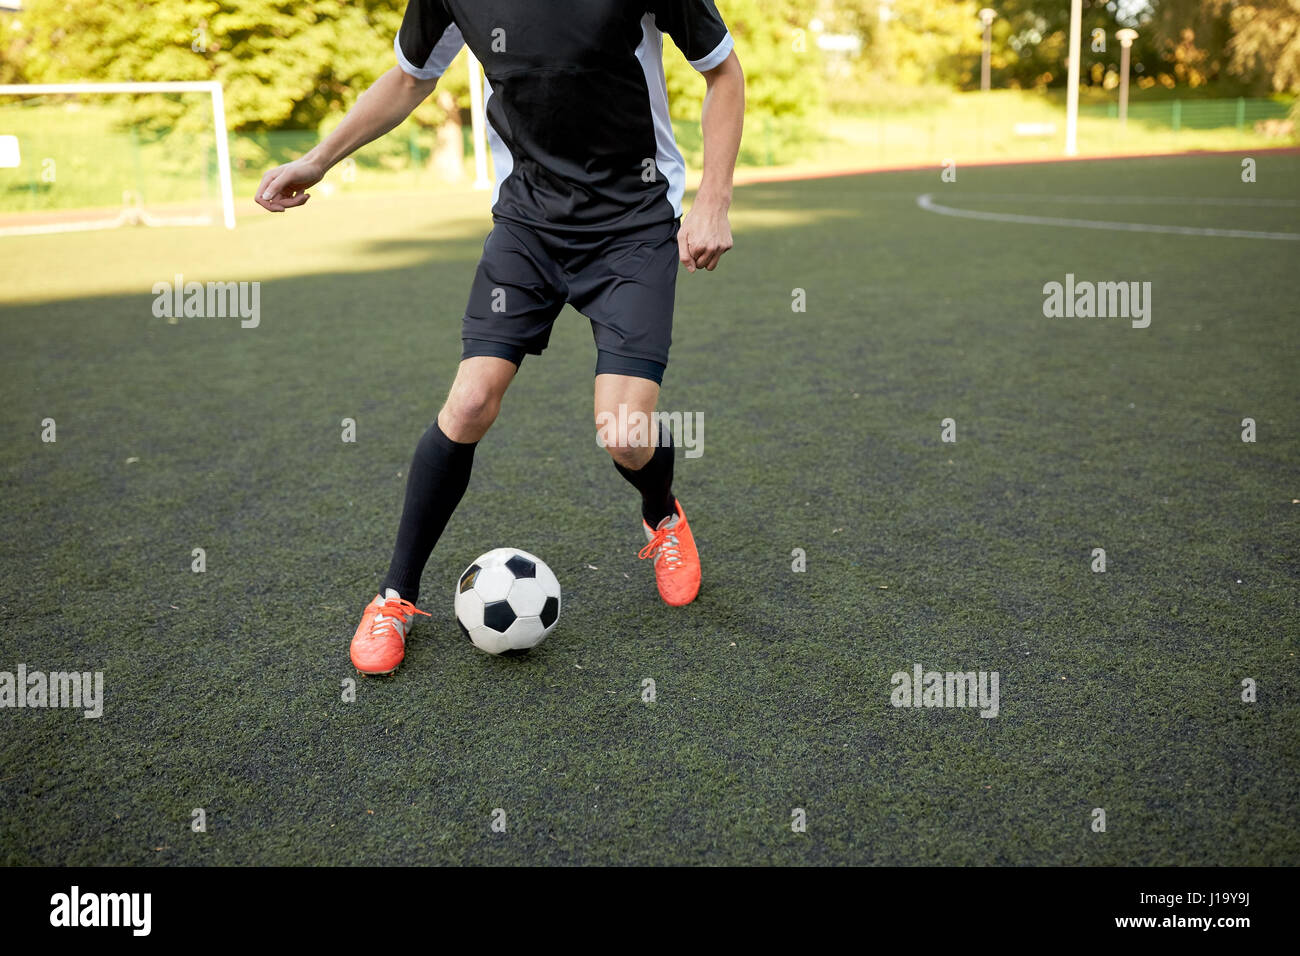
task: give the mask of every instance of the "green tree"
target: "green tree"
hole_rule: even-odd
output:
[[[233,130],[317,129],[327,118],[345,111],[363,90],[394,63],[392,41],[406,4],[401,0],[319,0],[310,4],[254,0],[221,3],[209,0],[31,0],[21,16],[22,73],[28,82],[219,80],[224,86],[228,119]],[[186,106],[170,101],[147,104],[161,122],[185,121]],[[436,107],[426,104],[418,118],[432,124],[442,117]],[[448,75],[454,90],[457,73]]]
[[[811,26],[818,4],[817,0],[717,0],[719,9],[734,39],[736,51],[746,75],[746,131],[742,154],[749,161],[764,162],[789,159],[813,134],[814,120],[825,103],[824,62]],[[700,161],[698,131],[693,125],[700,115],[706,84],[675,48],[670,38],[665,37],[665,68],[672,118],[687,122],[680,138],[681,146],[693,164]]]
[[[1233,34],[1229,45],[1229,70],[1257,88],[1283,92],[1300,92],[1300,0],[1256,0],[1232,6],[1230,17]]]
[[[809,27],[817,5],[816,0],[719,0],[718,6],[735,40],[736,51],[746,73],[747,111],[752,116],[802,116],[814,111],[821,98],[821,56]],[[665,37],[665,64],[673,118],[698,119],[705,87],[697,73],[672,46],[672,39]]]
[[[972,72],[978,84],[978,60],[981,48],[982,29],[976,15],[980,5],[974,0],[935,3],[930,0],[894,0],[888,18],[877,28],[877,35],[888,45],[889,67],[896,79],[907,84],[926,82],[956,85],[968,83]]]
[[[1147,72],[1167,86],[1200,87],[1223,79],[1229,58],[1228,49],[1232,36],[1230,0],[1154,0],[1143,13],[1139,27],[1142,43],[1138,51],[1145,65],[1150,64]]]

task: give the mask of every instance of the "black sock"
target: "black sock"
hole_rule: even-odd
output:
[[[676,513],[676,500],[671,491],[674,458],[671,434],[667,428],[663,427],[660,434],[660,441],[649,461],[639,470],[630,470],[615,462],[615,466],[619,473],[641,492],[643,498],[642,511],[644,520],[653,530],[665,518]]]
[[[380,588],[381,595],[389,588],[396,590],[404,600],[414,603],[418,600],[421,574],[435,545],[468,486],[476,443],[461,443],[453,441],[444,434],[435,420],[419,441],[409,471],[405,500],[390,568]]]

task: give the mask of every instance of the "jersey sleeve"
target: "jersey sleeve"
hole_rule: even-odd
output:
[[[464,44],[461,33],[442,0],[409,0],[402,23],[394,41],[394,50],[401,69],[409,75],[425,80],[438,79],[446,70]]]
[[[733,40],[713,0],[652,0],[649,10],[655,14],[655,22],[659,29],[669,34],[688,61],[698,71],[707,71],[721,64],[734,48]]]

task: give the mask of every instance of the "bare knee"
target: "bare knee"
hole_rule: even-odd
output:
[[[655,423],[653,411],[656,406],[659,390],[658,383],[648,379],[617,374],[603,373],[596,375],[594,401],[598,443],[607,450],[616,463],[630,470],[639,470],[653,457],[655,442]]]
[[[500,410],[501,395],[485,383],[457,383],[452,389],[438,416],[439,426],[447,437],[456,442],[475,442],[481,439],[494,422]]]
[[[647,413],[634,411],[629,414],[625,404],[621,409],[622,415],[613,411],[597,411],[596,418],[597,441],[617,464],[630,470],[638,470],[646,464],[654,453],[648,425],[652,417]]]

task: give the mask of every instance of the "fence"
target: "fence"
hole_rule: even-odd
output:
[[[218,195],[215,141],[211,129],[157,128],[110,105],[51,100],[35,109],[0,103],[0,133],[19,136],[24,160],[18,168],[0,169],[0,213],[33,214],[69,209],[215,202]],[[937,164],[949,157],[962,161],[1060,156],[1063,148],[1064,110],[1060,99],[1013,91],[953,95],[947,103],[909,110],[882,110],[850,116],[823,116],[814,121],[783,117],[749,116],[740,163],[757,166],[802,162],[842,165]],[[1088,104],[1079,109],[1080,153],[1153,152],[1293,144],[1287,130],[1288,103],[1272,99],[1238,98],[1131,102],[1126,125],[1119,124],[1116,103]],[[431,189],[446,183],[444,171],[435,167],[436,131],[409,122],[359,152],[351,163],[332,172],[326,189]],[[303,154],[320,138],[315,131],[230,134],[230,150],[237,198],[249,198],[264,171]],[[674,123],[689,164],[698,169],[702,145],[698,123]],[[464,183],[472,181],[470,129],[463,127]]]
[[[1128,108],[1128,122],[1178,132],[1184,129],[1219,129],[1232,128],[1238,131],[1250,129],[1258,122],[1270,120],[1285,120],[1289,111],[1285,103],[1263,98],[1246,98],[1207,100],[1184,100],[1176,98],[1168,102],[1147,102],[1131,103]],[[1118,119],[1118,104],[1109,104],[1080,108],[1081,115],[1103,116],[1112,119]]]

